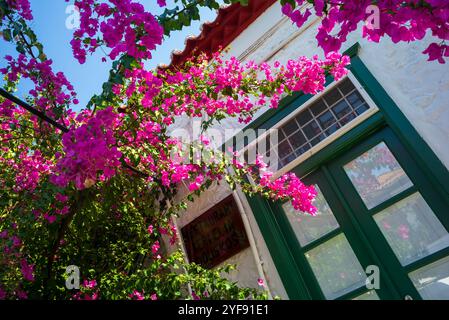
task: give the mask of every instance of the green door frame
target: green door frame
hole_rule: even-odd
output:
[[[351,206],[348,210],[356,220],[356,224],[363,226],[363,230],[370,239],[377,239],[368,244],[378,252],[382,252],[382,264],[386,266],[389,273],[395,275],[391,278],[400,292],[400,297],[410,296],[414,299],[421,299],[419,294],[407,275],[411,271],[449,255],[449,247],[441,250],[406,266],[402,267],[387,241],[380,232],[372,216],[413,194],[419,192],[423,197],[444,227],[449,231],[449,215],[442,215],[449,206],[449,201],[436,195],[433,188],[421,169],[414,160],[390,127],[386,127],[371,135],[361,143],[357,144],[351,151],[344,154],[328,166],[332,173],[331,179],[335,182],[335,187],[344,199],[351,199]],[[374,208],[367,210],[358,192],[344,171],[342,166],[379,144],[380,142],[384,142],[394,155],[399,164],[407,173],[409,178],[412,182],[413,186],[383,202]]]
[[[351,64],[349,69],[378,107],[379,111],[357,126],[306,160],[293,170],[300,177],[312,172],[322,163],[333,159],[352,148],[356,144],[364,140],[367,136],[384,127],[390,127],[402,144],[407,150],[427,177],[433,188],[444,199],[449,199],[449,172],[446,168],[418,133],[398,107],[375,78],[369,71],[358,55],[361,46],[357,43],[344,53],[351,57]],[[307,288],[306,279],[296,263],[297,254],[289,249],[289,240],[278,221],[272,208],[268,201],[258,196],[248,197],[248,201],[250,205],[282,281],[285,289],[290,299],[310,299],[316,295]],[[309,100],[312,96],[298,93],[284,99],[277,110],[270,110],[254,121],[244,129],[268,129]],[[326,85],[332,84],[332,79],[328,78]]]
[[[306,252],[323,244],[329,240],[340,234],[344,234],[355,254],[364,271],[369,265],[377,265],[384,271],[384,265],[381,258],[377,256],[364,233],[360,228],[358,223],[354,220],[354,216],[350,214],[350,209],[342,198],[340,193],[335,191],[335,186],[326,166],[321,166],[320,170],[315,171],[303,180],[307,185],[318,184],[338,223],[339,227],[313,241],[305,246],[301,246],[295,235],[291,224],[288,218],[284,213],[281,202],[277,202],[272,205],[277,214],[276,218],[291,248],[295,248],[294,252],[294,256],[311,293],[311,298],[316,299],[325,299],[320,286],[314,275],[313,271],[305,257]],[[384,299],[399,299],[400,295],[393,283],[387,272],[380,272],[380,281],[383,285],[376,292]],[[351,299],[368,291],[364,285],[358,289],[350,292],[337,299]]]

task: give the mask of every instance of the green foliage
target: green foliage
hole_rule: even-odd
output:
[[[98,289],[101,294],[101,298],[110,300],[123,299],[127,299],[134,290],[144,294],[146,299],[150,299],[151,295],[156,294],[159,299],[193,299],[194,295],[202,299],[267,299],[266,293],[262,293],[255,289],[246,288],[244,289],[238,287],[236,283],[231,282],[223,278],[222,275],[232,270],[232,266],[210,270],[205,269],[195,264],[187,264],[181,252],[177,251],[164,260],[156,260],[149,263],[143,268],[131,274],[127,274],[116,270],[104,274],[98,281]]]
[[[213,10],[218,10],[221,5],[227,5],[235,3],[239,3],[244,6],[248,5],[248,0],[223,0],[219,1],[213,0],[175,0],[176,7],[172,8],[166,8],[162,14],[158,16],[160,24],[164,27],[165,33],[168,37],[172,31],[181,30],[185,27],[191,25],[192,21],[200,21],[200,8],[207,8]]]
[[[153,188],[159,181],[150,182],[127,172],[117,175],[112,179],[82,191],[71,186],[63,190],[50,183],[48,176],[42,178],[37,189],[16,191],[16,174],[12,167],[4,164],[18,159],[21,144],[29,146],[31,151],[39,150],[45,158],[54,163],[56,153],[62,151],[61,134],[42,121],[38,131],[34,130],[29,114],[24,114],[12,125],[11,137],[2,143],[8,151],[1,154],[5,161],[0,162],[0,232],[8,235],[0,239],[0,249],[9,248],[10,252],[0,256],[0,289],[7,293],[6,298],[16,299],[19,292],[26,292],[30,299],[70,299],[80,293],[92,296],[97,291],[100,299],[128,299],[135,290],[143,293],[148,300],[155,293],[159,299],[192,299],[197,296],[203,299],[267,299],[267,294],[260,290],[240,287],[236,284],[225,279],[223,275],[233,270],[233,266],[207,270],[198,265],[186,263],[182,253],[176,250],[172,255],[166,253],[174,248],[164,248],[155,254],[151,247],[157,243],[163,244],[161,230],[170,230],[172,218],[187,207],[187,201],[195,201],[194,195],[169,207],[162,199],[172,200],[176,192],[170,188]],[[41,43],[23,18],[13,19],[5,0],[0,0],[0,29],[5,40],[15,44],[18,52],[43,62],[47,59]],[[200,8],[218,9],[221,2],[213,0],[175,0],[178,5],[174,10],[166,9],[159,19],[168,36],[172,30],[179,30],[200,18],[199,13]],[[124,103],[112,91],[114,84],[124,84],[124,71],[138,66],[138,62],[132,57],[124,55],[115,62],[102,92],[91,99],[88,107],[95,110]],[[79,292],[66,289],[65,284],[67,277],[66,268],[71,265],[79,266],[82,281],[96,279],[97,285],[93,288],[82,287]],[[33,280],[25,280],[20,262],[25,259],[33,268]],[[137,168],[143,155],[129,153],[132,164]],[[45,216],[66,207],[67,212],[55,215],[55,221],[48,221]],[[6,82],[5,89],[13,93],[18,82]],[[58,119],[64,106],[55,105],[52,110]],[[125,114],[123,124],[131,126],[134,119]],[[151,115],[155,122],[162,122],[162,116],[156,112]],[[62,194],[70,200],[62,204],[55,198]],[[246,0],[224,0],[226,4],[239,2],[246,5]],[[138,102],[131,100],[126,102],[131,109]],[[179,87],[175,94],[182,95],[187,94]],[[242,90],[252,91],[249,82]],[[154,232],[148,233],[148,225],[154,226]],[[12,235],[21,241],[13,245]],[[196,195],[208,188],[206,183]],[[141,110],[134,107],[135,112],[140,116]],[[217,121],[224,118],[224,114],[216,117]],[[223,171],[225,163],[216,170]],[[205,130],[213,122],[204,124]],[[229,95],[236,94],[230,90]]]
[[[18,290],[15,286],[18,282],[22,282],[22,288],[28,292],[28,297],[34,299],[72,299],[78,291],[65,289],[66,267],[72,265],[79,267],[81,274],[81,281],[95,279],[98,285],[92,289],[82,287],[80,293],[91,295],[97,291],[99,299],[130,299],[130,295],[136,290],[143,293],[148,300],[153,293],[157,295],[158,299],[192,299],[191,290],[202,299],[267,299],[266,293],[253,289],[243,288],[225,279],[223,275],[233,270],[233,266],[207,270],[196,264],[187,264],[181,252],[177,251],[170,255],[157,257],[151,253],[151,245],[161,240],[160,228],[168,228],[172,212],[168,209],[165,216],[161,214],[156,195],[140,180],[124,176],[118,176],[106,183],[83,191],[77,191],[70,204],[70,212],[64,217],[58,218],[58,223],[49,223],[43,219],[36,219],[34,213],[37,209],[44,212],[55,205],[54,197],[60,190],[48,182],[44,182],[37,192],[32,195],[27,193],[15,194],[3,191],[0,209],[0,231],[11,230],[10,225],[18,225],[18,234],[22,242],[21,249],[31,264],[35,265],[33,282],[23,282],[19,267],[8,268],[0,262],[0,278],[3,288],[11,291]],[[150,234],[146,228],[151,224],[157,230]],[[174,210],[185,208],[185,203],[180,203]],[[31,195],[34,201],[22,201]]]

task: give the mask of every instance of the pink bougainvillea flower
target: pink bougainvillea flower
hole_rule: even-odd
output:
[[[425,37],[426,33],[430,33],[436,38],[442,41],[449,40],[449,34],[447,22],[449,18],[449,8],[445,0],[432,0],[426,1],[424,6],[413,1],[378,1],[374,2],[370,0],[352,1],[335,1],[313,0],[314,14],[322,19],[316,37],[319,46],[327,53],[339,50],[351,32],[358,30],[358,24],[363,23],[362,36],[370,41],[379,42],[382,37],[389,36],[394,43],[421,40]],[[282,6],[282,13],[290,18],[298,27],[302,27],[312,14],[308,8],[303,9],[304,0],[296,0],[295,6],[288,2]],[[429,55],[429,60],[445,63],[445,58],[449,57],[446,43],[432,43],[423,53]],[[378,22],[373,23],[373,18]]]
[[[90,289],[92,289],[96,287],[97,285],[97,281],[95,280],[84,280],[83,285],[83,287]]]
[[[6,299],[7,293],[3,288],[3,287],[0,286],[0,300],[4,300]]]
[[[130,298],[134,300],[145,300],[144,294],[136,290],[134,290],[132,294],[129,295]]]
[[[434,61],[436,60],[440,63],[444,65],[445,61],[444,57],[449,57],[449,46],[435,43],[433,43],[429,45],[429,46],[423,53],[428,55],[429,57],[428,61]]]
[[[34,280],[34,273],[33,275],[34,269],[34,265],[29,265],[26,259],[22,259],[20,263],[21,265],[21,271],[23,276],[26,281],[30,281],[33,282]]]
[[[152,245],[151,249],[153,254],[156,255],[158,252],[160,248],[160,244],[159,241],[157,241]]]
[[[69,199],[68,196],[58,193],[58,195],[57,193],[55,197],[56,199],[56,200],[62,203],[66,203],[68,200]]]
[[[204,176],[200,175],[195,178],[194,182],[190,183],[189,185],[189,189],[190,191],[194,191],[199,190],[201,186],[204,181]]]
[[[194,292],[196,291],[192,291],[192,296],[193,300],[201,300],[201,298]]]

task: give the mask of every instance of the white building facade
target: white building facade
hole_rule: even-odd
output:
[[[229,276],[243,286],[258,287],[258,278],[263,280],[271,295],[287,299],[449,299],[449,73],[447,67],[434,62],[428,62],[422,52],[431,42],[431,38],[419,42],[394,44],[387,38],[377,44],[363,40],[360,29],[352,34],[342,50],[351,56],[350,74],[338,83],[330,79],[324,92],[312,97],[298,93],[284,99],[277,110],[262,109],[250,124],[245,126],[232,119],[223,121],[213,128],[225,134],[225,130],[278,129],[278,144],[272,147],[279,161],[276,176],[293,171],[307,183],[315,185],[319,193],[316,203],[319,213],[315,218],[293,211],[289,203],[272,203],[261,198],[248,198],[238,189],[234,191],[224,184],[214,186],[193,203],[177,222],[184,248],[193,262],[222,240],[221,249],[209,259],[211,267],[227,263],[236,264],[238,269]],[[258,63],[278,61],[282,63],[300,56],[323,55],[315,39],[319,20],[311,20],[299,29],[282,15],[279,1],[268,1],[255,17],[238,22],[226,55],[238,57],[243,62],[253,60]],[[207,214],[209,222],[201,227],[220,231],[221,239],[211,240],[208,249],[195,242],[195,233]],[[222,218],[213,211],[233,199],[233,208],[225,212],[238,212],[240,217],[234,229],[235,218]],[[232,235],[240,238],[242,231],[247,238],[228,245],[222,244],[231,237],[225,233],[231,230],[241,230]],[[203,34],[224,28],[224,21],[209,26]],[[198,37],[196,45],[208,40]],[[189,126],[189,119],[179,126]],[[249,1],[252,6],[262,1]],[[231,14],[227,12],[218,14],[223,16]]]

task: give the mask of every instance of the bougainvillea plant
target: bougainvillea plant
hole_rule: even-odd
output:
[[[312,0],[281,0],[283,13],[289,17],[299,27],[303,26],[310,16],[315,15],[322,19],[316,35],[318,43],[325,53],[339,50],[342,44],[346,41],[349,34],[361,27],[364,38],[377,43],[384,37],[389,37],[394,43],[421,40],[429,33],[435,39],[424,52],[428,55],[430,61],[437,60],[441,63],[445,63],[445,58],[449,57],[449,47],[445,42],[449,37],[449,2],[444,0],[379,0],[375,1],[369,0],[346,1]]]
[[[378,30],[364,29],[364,35],[374,42],[388,34],[395,42],[421,40],[428,29],[441,42],[433,44],[426,50],[432,60],[443,62],[449,51],[444,42],[448,37],[448,6],[445,1],[307,1],[322,21],[317,37],[326,54],[324,59],[299,57],[282,64],[242,63],[235,58],[224,60],[219,53],[209,56],[201,55],[178,69],[147,70],[144,63],[152,57],[152,52],[174,30],[179,30],[198,19],[200,7],[218,9],[218,1],[196,1],[174,0],[175,7],[167,8],[164,0],[156,1],[165,10],[157,17],[135,0],[74,0],[80,12],[80,26],[74,33],[71,43],[74,59],[83,64],[92,53],[101,48],[113,62],[109,79],[104,83],[102,93],[93,97],[87,106],[76,114],[70,108],[79,103],[74,89],[63,73],[54,71],[50,60],[29,25],[33,18],[28,0],[0,0],[0,29],[3,39],[16,45],[17,56],[4,56],[5,68],[0,70],[5,80],[4,92],[13,93],[22,79],[33,83],[25,102],[36,111],[32,113],[7,98],[0,99],[0,299],[130,299],[134,300],[179,299],[264,299],[268,295],[260,290],[241,288],[221,277],[233,267],[207,270],[195,264],[186,263],[182,253],[163,246],[177,244],[177,230],[173,219],[214,183],[227,183],[232,188],[239,186],[248,196],[259,195],[272,200],[290,200],[294,208],[308,214],[316,213],[313,202],[316,192],[291,173],[275,179],[260,156],[251,164],[231,154],[227,156],[213,149],[205,136],[192,137],[191,144],[170,135],[170,130],[181,117],[201,120],[204,133],[213,122],[232,117],[247,124],[262,107],[277,108],[280,98],[297,90],[313,95],[324,89],[326,76],[331,75],[337,80],[345,75],[349,58],[338,53],[341,44],[366,16],[366,7],[374,3],[381,8],[382,22]],[[284,13],[301,27],[312,11],[300,9],[304,1],[281,1]],[[81,283],[77,290],[66,289],[67,266],[77,266],[81,272]],[[188,191],[180,200],[174,201],[182,184]],[[247,1],[225,0],[225,4],[239,2],[245,5]],[[331,34],[338,24],[341,28],[337,35]],[[203,157],[193,157],[199,151]]]

